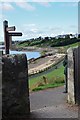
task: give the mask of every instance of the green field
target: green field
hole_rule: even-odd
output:
[[[77,37],[73,38],[70,38],[69,34],[68,36],[65,37],[67,38],[58,38],[58,39],[51,37],[50,38],[48,37],[43,38],[41,37],[37,38],[33,39],[35,38],[27,40],[19,42],[17,45],[17,47],[23,48],[24,47],[32,46],[43,47],[49,47],[47,46],[52,47],[61,47],[75,43],[80,42],[80,38],[75,38]]]
[[[32,79],[29,80],[29,87],[30,91],[36,91],[45,89],[50,88],[57,87],[63,85],[64,85],[64,68],[62,65],[60,68],[56,69],[51,72],[47,74],[42,75],[38,77],[36,77]],[[74,47],[79,46],[79,42],[77,43],[71,44],[66,46],[60,47],[56,47],[54,48],[58,48],[59,52],[62,53],[66,53],[67,49],[71,47]],[[44,76],[45,76],[47,80],[47,83],[45,84],[43,77]]]
[[[63,85],[64,81],[64,68],[62,65],[60,68],[56,69],[55,70],[50,72],[50,73],[42,75],[38,77],[36,77],[32,79],[29,80],[29,87],[30,91],[36,91],[37,90],[49,88],[58,86]],[[44,83],[43,75],[44,76],[45,76],[47,80],[47,84]]]
[[[60,53],[66,53],[67,49],[79,46],[79,42],[72,44],[60,47],[54,47],[59,50],[57,51]]]
[[[64,68],[62,65],[60,68],[56,69],[53,71],[47,74],[42,75],[38,77],[36,77],[32,79],[29,80],[29,87],[30,91],[36,91],[45,89],[50,88],[51,88],[63,85],[64,83]],[[79,43],[73,43],[75,44],[71,44],[66,46],[60,47],[55,47],[58,48],[60,53],[66,53],[67,49],[71,47],[74,47],[79,46]],[[45,85],[44,81],[43,76],[45,76],[47,80],[47,82]]]
[[[67,48],[67,49],[71,47],[75,47],[79,45],[79,42],[65,46],[63,47],[66,48]]]

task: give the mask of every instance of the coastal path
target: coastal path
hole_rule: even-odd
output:
[[[78,108],[75,106],[70,106],[67,102],[67,94],[62,92],[64,92],[64,88],[63,86],[61,87],[53,88],[41,91],[35,92],[30,93],[31,111],[31,118],[78,118]]]
[[[47,74],[52,71],[56,69],[57,68],[61,67],[63,64],[63,59],[62,61],[52,67],[47,70],[40,73],[39,73],[29,76],[29,80],[30,79],[41,76],[45,74]]]

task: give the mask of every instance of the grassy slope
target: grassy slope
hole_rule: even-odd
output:
[[[55,39],[47,40],[49,39],[39,40],[41,39],[27,40],[26,42],[26,40],[18,44],[17,43],[17,47],[21,47],[34,46],[42,47],[53,46],[51,45],[55,46],[58,45],[56,46],[60,45],[64,46],[62,45],[67,45],[67,43],[70,44],[74,42],[76,43],[76,42],[80,40],[80,39],[72,39],[66,38],[68,39]],[[72,41],[72,42],[71,43],[71,41]]]
[[[71,44],[63,47],[66,48],[74,47],[78,46],[79,43],[73,43],[75,44]]]
[[[43,76],[37,77],[29,80],[29,86],[30,90],[34,89],[35,88],[38,90],[52,87],[60,85],[62,85],[62,83],[61,83],[64,79],[64,68],[62,65],[62,67],[51,72],[47,74],[44,74],[44,76],[46,76],[48,83],[48,84],[40,86],[41,87],[37,87],[38,85],[42,83],[43,85]],[[79,43],[73,43],[75,44],[71,44],[66,46],[58,47],[54,47],[59,49],[60,47],[60,52],[65,52],[68,48],[73,47],[75,47],[79,45]],[[23,47],[27,46],[27,43],[23,43],[23,44],[17,46]],[[57,83],[55,82],[58,81]]]
[[[59,50],[57,51],[60,53],[66,53],[67,49],[71,47],[74,47],[79,46],[79,42],[65,46],[59,47],[54,47]]]
[[[60,68],[56,69],[55,70],[50,72],[51,73],[45,74],[44,75],[47,79],[48,85],[46,86],[45,84],[46,87],[51,86],[52,86],[53,83],[57,83],[55,84],[60,83],[64,81],[64,68],[62,65]],[[30,90],[31,90],[37,87],[39,84],[44,83],[43,78],[43,76],[39,76],[41,77],[37,77],[29,80],[29,86]]]
[[[46,89],[51,88],[60,87],[58,86],[63,86],[65,84],[62,82],[60,83],[58,83],[46,84],[35,88],[31,91],[37,91]]]

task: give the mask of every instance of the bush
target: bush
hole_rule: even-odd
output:
[[[43,86],[45,85],[41,82],[37,83],[38,85],[36,86],[40,87],[38,86]]]
[[[32,91],[38,91],[43,89],[41,88],[37,88],[39,87],[32,89]]]

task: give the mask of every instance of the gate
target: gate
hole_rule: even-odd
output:
[[[75,96],[75,100],[76,104],[80,104],[80,95],[79,97],[80,93],[80,87],[79,89],[80,84],[79,80],[80,76],[80,47],[76,48],[75,48],[73,52],[74,58],[74,88]]]

